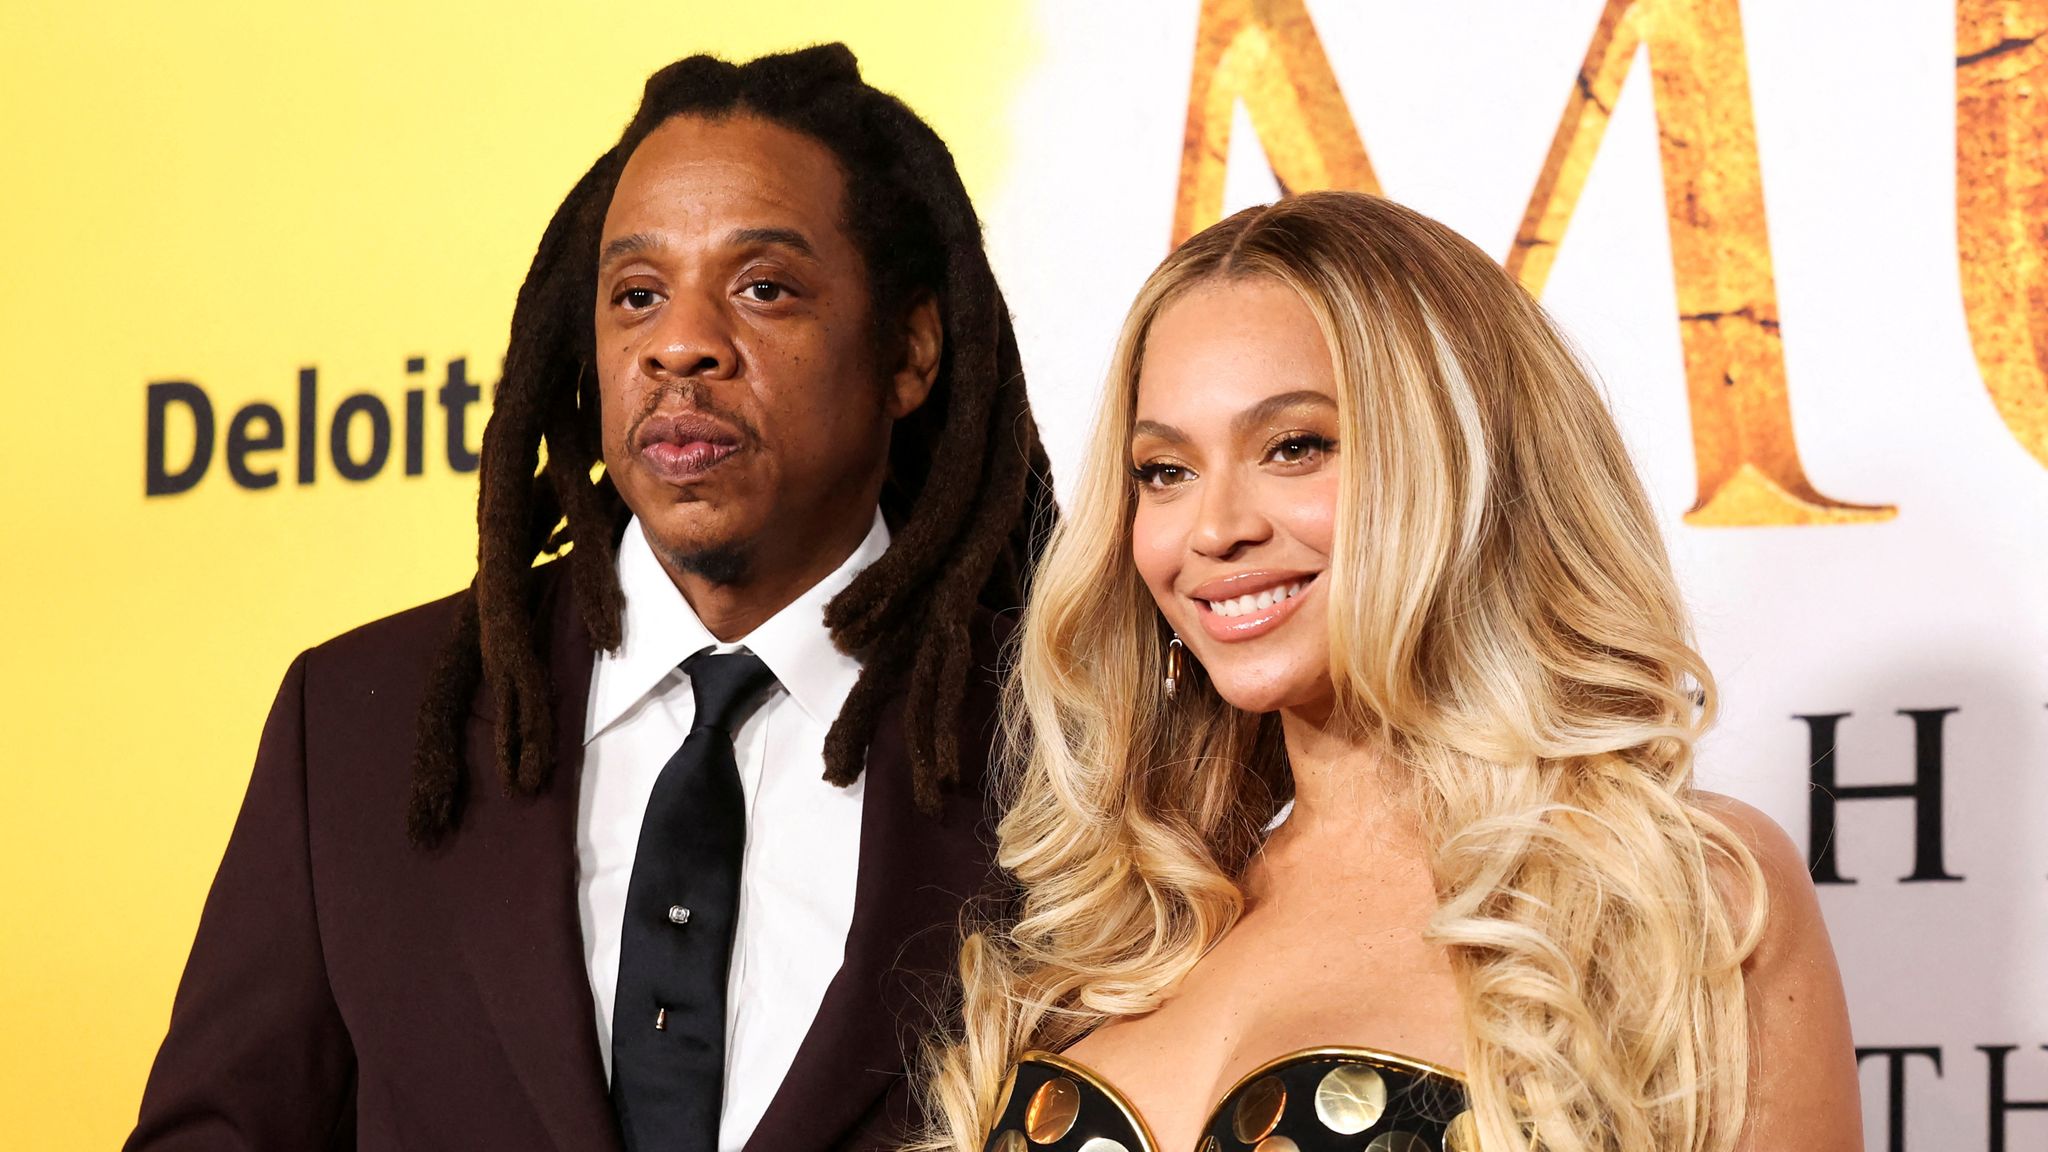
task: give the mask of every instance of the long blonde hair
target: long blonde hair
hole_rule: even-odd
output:
[[[972,934],[962,950],[962,1026],[933,1049],[931,1148],[978,1149],[1008,1066],[1027,1048],[1061,1049],[1106,1021],[1149,1012],[1237,920],[1261,829],[1291,786],[1275,719],[1233,710],[1200,679],[1169,703],[1160,691],[1165,632],[1129,553],[1135,496],[1125,459],[1146,335],[1163,308],[1198,283],[1261,276],[1293,287],[1321,325],[1338,381],[1340,495],[1328,590],[1331,667],[1339,711],[1411,785],[1439,903],[1427,931],[1449,956],[1464,1005],[1463,1057],[1480,1143],[1490,1152],[1726,1152],[1741,1129],[1750,1074],[1743,967],[1766,914],[1760,872],[1742,842],[1695,799],[1692,748],[1714,712],[1714,684],[1696,651],[1651,509],[1596,387],[1537,304],[1482,252],[1444,226],[1378,197],[1316,192],[1236,214],[1182,245],[1146,281],[1125,324],[1075,498],[1036,577],[1004,710],[1013,751],[997,858],[1023,889],[1014,921]]]

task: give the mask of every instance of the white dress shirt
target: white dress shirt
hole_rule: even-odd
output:
[[[596,654],[585,725],[578,822],[579,910],[600,1046],[609,1078],[611,1033],[624,909],[644,813],[657,776],[690,731],[695,697],[680,662],[707,647],[729,652],[744,647],[762,659],[780,684],[734,733],[734,749],[745,796],[748,824],[728,993],[725,1091],[719,1137],[720,1152],[738,1152],[762,1117],[812,1023],[828,985],[840,968],[855,901],[864,781],[842,789],[823,781],[825,736],[857,679],[860,663],[835,649],[822,619],[825,605],[886,549],[890,537],[878,510],[865,540],[838,569],[736,644],[721,644],[708,632],[657,561],[636,517],[625,530],[617,563],[624,600],[622,647]]]

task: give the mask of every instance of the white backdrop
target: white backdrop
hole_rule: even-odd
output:
[[[1928,1151],[1993,1147],[1997,1119],[2007,1148],[2048,1148],[2048,1109],[1997,1109],[1993,1069],[2002,1065],[2007,1103],[2048,1100],[2048,715],[2048,475],[1993,407],[1966,326],[1956,235],[1956,10],[1950,3],[1751,1],[1740,6],[1794,429],[1806,473],[1821,492],[1846,502],[1897,506],[1882,523],[1706,528],[1683,523],[1697,484],[1649,63],[1639,52],[1542,297],[1597,370],[1657,505],[1726,708],[1704,752],[1704,783],[1762,807],[1808,846],[1813,716],[1837,715],[1839,785],[1914,782],[1935,749],[1916,750],[1916,723],[1939,731],[1945,869],[1961,881],[1900,882],[1915,870],[1914,800],[1840,800],[1834,864],[1848,883],[1820,886],[1862,1049],[1934,1049],[1903,1059],[1903,1100],[1892,1094],[1889,1056],[1868,1054],[1862,1076],[1867,1146]],[[1012,158],[1000,196],[982,204],[998,269],[1017,319],[1036,411],[1060,479],[1071,482],[1117,327],[1135,288],[1169,246],[1197,33],[1197,3],[1102,4],[1068,0],[1042,5],[1038,68],[1011,111]],[[1505,258],[1604,6],[1601,0],[1326,3],[1307,8],[1382,188]],[[1277,185],[1242,105],[1230,143],[1224,211],[1273,198]],[[1917,722],[1900,711],[1956,710]]]

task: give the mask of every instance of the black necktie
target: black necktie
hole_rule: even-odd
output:
[[[691,731],[657,778],[644,815],[626,902],[612,1032],[612,1098],[629,1152],[712,1152],[717,1146],[723,1092],[727,987],[747,826],[744,800],[731,735],[775,678],[752,653],[714,654],[706,650],[683,662],[697,702]]]

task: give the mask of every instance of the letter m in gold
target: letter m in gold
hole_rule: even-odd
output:
[[[1698,480],[1697,499],[1684,518],[1690,524],[1720,526],[1801,525],[1890,519],[1895,507],[1846,503],[1821,494],[1807,478],[1794,439],[1738,0],[1608,0],[1580,70],[1505,267],[1533,294],[1540,295],[1639,47],[1648,47]],[[1175,244],[1219,219],[1234,105],[1242,100],[1280,184],[1291,192],[1334,187],[1378,193],[1377,179],[1302,0],[1205,0],[1201,13],[1174,223]]]

